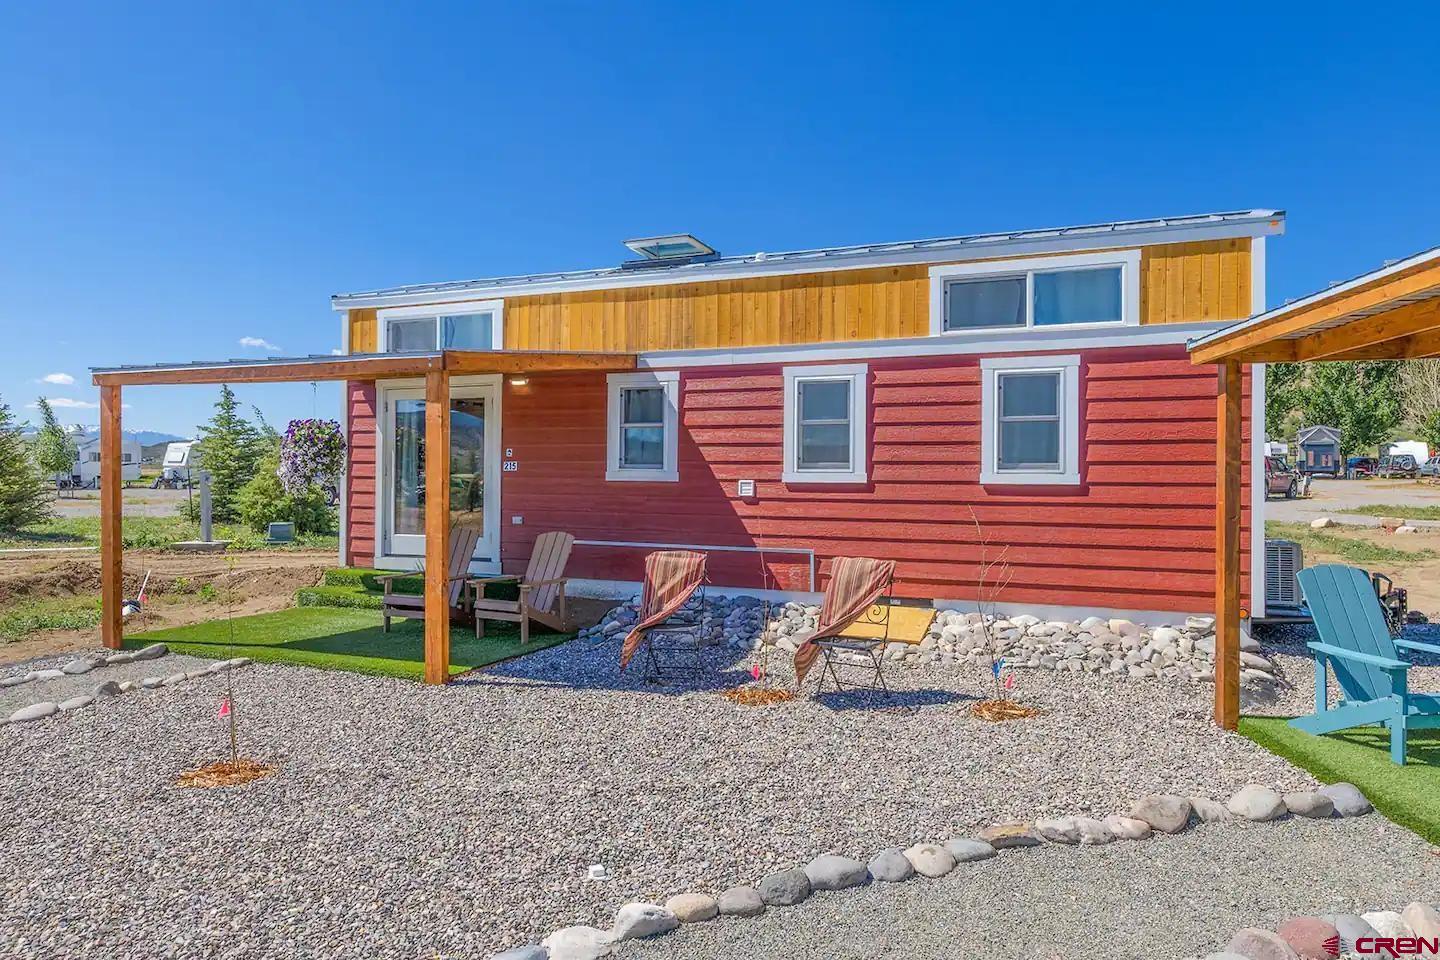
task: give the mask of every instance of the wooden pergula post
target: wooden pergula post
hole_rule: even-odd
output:
[[[447,572],[448,566],[450,469],[450,404],[449,373],[442,369],[426,373],[425,434],[425,551],[424,616],[425,683],[444,684],[449,678],[449,642],[450,634]]]
[[[120,649],[123,641],[122,611],[123,563],[121,524],[122,514],[121,487],[122,477],[121,454],[121,388],[117,385],[105,385],[100,387],[100,534],[102,613],[101,623],[102,643],[108,649]]]
[[[1217,439],[1216,457],[1217,473],[1215,533],[1216,608],[1215,691],[1214,716],[1216,723],[1228,730],[1237,729],[1239,714],[1239,668],[1241,573],[1242,410],[1242,367],[1236,360],[1223,360],[1217,366],[1217,389],[1216,393]]]

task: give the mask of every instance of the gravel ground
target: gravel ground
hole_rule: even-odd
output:
[[[962,866],[942,880],[919,880],[816,895],[797,907],[770,910],[757,919],[723,919],[689,926],[655,941],[622,943],[616,954],[632,960],[697,960],[701,958],[816,960],[951,960],[955,958],[1035,958],[1039,960],[1176,960],[1222,950],[1237,930],[1251,925],[1273,929],[1289,916],[1402,908],[1412,900],[1430,900],[1440,883],[1440,862],[1417,837],[1374,814],[1350,820],[1314,821],[1295,819],[1273,824],[1228,823],[1195,827],[1187,833],[1101,847],[1041,846]]]
[[[85,674],[47,680],[37,680],[11,687],[0,688],[0,720],[21,707],[41,701],[61,702],[72,697],[91,693],[97,685],[110,681],[140,680],[152,676],[166,677],[178,673],[205,669],[213,664],[215,660],[172,654],[157,658],[98,668]],[[0,669],[0,678],[26,674],[43,666],[59,666],[81,657],[62,656]],[[216,677],[204,677],[189,682],[212,682]]]
[[[479,957],[577,922],[607,925],[617,905],[695,889],[716,891],[832,849],[856,854],[969,832],[1000,817],[1123,810],[1139,794],[1161,790],[1223,798],[1248,781],[1294,790],[1315,785],[1309,776],[1209,722],[1210,686],[1020,672],[1016,695],[1048,711],[1039,719],[993,726],[968,717],[967,705],[988,692],[980,671],[889,670],[901,707],[877,711],[830,699],[745,709],[704,690],[647,687],[615,672],[616,644],[576,641],[443,687],[259,663],[234,674],[243,753],[279,764],[276,775],[243,788],[201,791],[174,788],[176,773],[223,757],[227,733],[215,716],[222,688],[205,682],[111,698],[66,717],[0,728],[0,821],[6,828],[0,952],[23,957]],[[741,665],[716,660],[707,678],[714,689],[749,679]],[[606,864],[611,880],[585,880],[588,863]]]

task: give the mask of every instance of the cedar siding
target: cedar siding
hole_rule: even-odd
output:
[[[713,281],[680,283],[504,298],[506,350],[635,352],[925,337],[930,331],[930,285],[928,264]],[[1251,315],[1251,238],[1141,246],[1140,317],[1143,324],[1236,320]],[[380,349],[376,309],[349,310],[349,346],[352,353],[370,353]]]

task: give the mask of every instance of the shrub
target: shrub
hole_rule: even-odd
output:
[[[270,523],[293,522],[298,533],[329,533],[334,529],[335,513],[329,506],[325,492],[313,486],[294,496],[286,492],[277,473],[278,460],[268,456],[260,465],[258,472],[241,490],[237,498],[239,516],[242,523],[257,531],[264,531]]]

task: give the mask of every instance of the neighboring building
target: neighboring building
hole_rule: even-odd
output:
[[[539,533],[565,529],[579,538],[569,573],[591,592],[632,594],[646,553],[664,545],[708,551],[714,587],[806,593],[821,589],[832,556],[865,555],[898,560],[896,594],[949,606],[974,605],[980,563],[1003,555],[1010,568],[1001,608],[1059,614],[1105,609],[1157,615],[1214,611],[1215,370],[1190,363],[1186,340],[1264,310],[1264,238],[1284,232],[1282,212],[1256,211],[772,254],[722,256],[687,235],[630,242],[643,259],[608,268],[407,287],[336,296],[348,354],[454,350],[605,351],[637,354],[636,373],[556,372],[452,378],[452,510],[484,528],[472,570],[520,572]],[[423,557],[423,380],[349,381],[344,388],[350,462],[344,495],[342,553],[349,564],[407,569]],[[1250,476],[1243,522],[1258,584],[1264,551],[1247,531],[1261,528],[1262,438],[1249,434],[1263,407],[1263,378],[1257,365],[1245,421]]]
[[[1340,476],[1344,473],[1343,459],[1341,455],[1341,431],[1337,428],[1320,425],[1301,428],[1297,433],[1298,467],[1304,473],[1319,475]]]
[[[82,487],[97,486],[100,472],[100,439],[98,433],[72,436],[76,449],[76,456],[72,469],[71,482]],[[122,480],[128,482],[138,480],[141,472],[141,445],[133,435],[123,433],[121,445]]]

